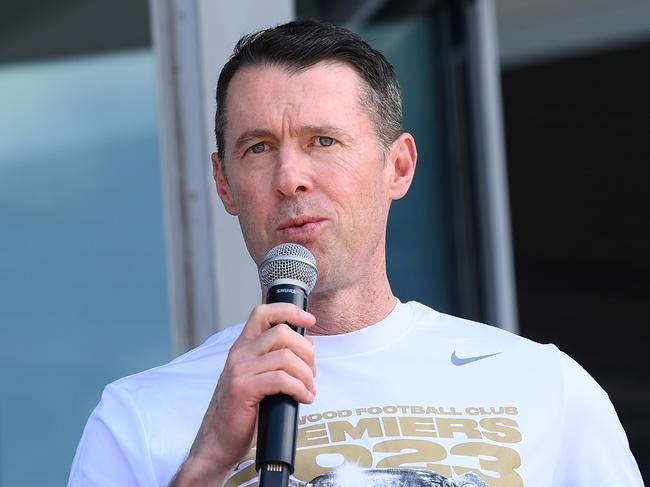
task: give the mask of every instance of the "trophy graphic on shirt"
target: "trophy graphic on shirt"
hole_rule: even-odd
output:
[[[303,482],[291,477],[289,483],[289,487],[491,487],[474,473],[466,473],[453,479],[448,478],[434,472],[423,470],[400,468],[374,468],[364,469],[349,465],[345,465],[337,470],[320,475],[309,482]]]

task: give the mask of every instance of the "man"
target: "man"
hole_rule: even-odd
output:
[[[262,397],[282,392],[290,395],[301,404],[295,477],[304,482],[349,463],[364,468],[403,467],[435,471],[447,477],[474,471],[493,487],[564,485],[643,485],[616,414],[605,394],[577,364],[551,345],[539,345],[498,329],[444,315],[417,303],[400,303],[392,293],[386,274],[385,233],[390,203],[407,194],[418,158],[413,137],[403,131],[399,87],[393,71],[383,56],[345,29],[300,20],[242,38],[221,74],[217,90],[216,130],[218,153],[212,156],[217,191],[227,211],[238,217],[247,247],[257,265],[270,248],[284,242],[300,243],[313,251],[321,274],[310,299],[310,314],[288,304],[258,305],[245,322],[215,335],[204,344],[167,365],[109,384],[86,429],[73,464],[69,485],[251,485],[256,477],[253,458],[257,408]],[[303,337],[290,330],[286,323],[307,328],[311,336]]]

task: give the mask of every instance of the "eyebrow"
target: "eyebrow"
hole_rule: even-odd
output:
[[[326,125],[308,125],[301,127],[298,131],[299,134],[307,134],[311,133],[324,134],[328,134],[338,136],[345,136],[346,132],[338,127]]]
[[[246,145],[254,140],[262,138],[276,138],[275,134],[271,131],[266,129],[251,129],[243,132],[237,139],[234,145],[234,151],[238,152]],[[326,134],[339,137],[346,137],[346,132],[338,127],[326,125],[304,125],[296,132],[300,135],[309,134]]]
[[[237,139],[234,145],[234,152],[239,152],[242,148],[253,140],[263,138],[273,137],[273,133],[271,131],[262,129],[251,129],[243,132]]]

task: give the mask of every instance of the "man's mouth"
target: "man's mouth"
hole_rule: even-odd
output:
[[[286,241],[291,240],[296,241],[307,240],[315,235],[325,222],[325,218],[314,216],[303,216],[285,220],[279,224],[276,230],[281,238]]]

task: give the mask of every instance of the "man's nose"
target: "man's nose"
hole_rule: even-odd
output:
[[[285,197],[292,197],[299,193],[309,191],[313,186],[311,175],[311,170],[308,157],[300,148],[294,147],[282,147],[278,153],[279,160],[277,162],[275,178],[275,183],[278,193]]]

